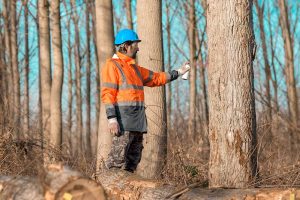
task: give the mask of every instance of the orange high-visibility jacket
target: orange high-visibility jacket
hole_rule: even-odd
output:
[[[134,59],[118,52],[110,59],[108,59],[101,72],[101,98],[103,103],[105,104],[106,112],[108,119],[116,117],[120,126],[121,131],[128,131],[147,132],[147,126],[144,101],[144,86],[154,87],[155,86],[160,86],[165,84],[172,80],[174,80],[178,77],[178,73],[173,70],[172,73],[162,72],[159,73],[151,71],[136,64]]]

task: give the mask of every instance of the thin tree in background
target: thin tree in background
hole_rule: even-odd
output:
[[[50,144],[57,148],[60,148],[62,143],[62,112],[61,97],[62,93],[63,75],[64,70],[62,50],[61,30],[60,23],[60,0],[51,0],[51,7],[50,11],[51,15],[51,32],[53,55],[53,69],[54,67],[53,76],[53,81],[51,87],[51,98],[50,102],[51,110],[51,131]]]
[[[127,24],[128,28],[132,30],[133,28],[132,12],[131,9],[131,0],[125,0],[124,2],[126,10],[126,12]]]
[[[189,19],[188,22],[188,32],[189,44],[190,64],[191,68],[190,73],[190,85],[189,90],[190,94],[189,103],[189,117],[188,128],[188,132],[189,138],[193,140],[195,138],[196,134],[196,110],[197,112],[196,105],[196,93],[197,95],[196,86],[196,54],[195,33],[196,26],[195,17],[195,0],[190,0],[188,6]]]
[[[278,2],[280,13],[280,19],[279,19],[282,32],[282,35],[284,43],[284,49],[285,61],[284,72],[286,80],[287,90],[288,108],[290,116],[290,118],[294,126],[297,127],[298,121],[298,103],[296,85],[295,77],[295,73],[293,46],[290,29],[290,26],[288,10],[285,0],[278,0]],[[292,143],[297,143],[298,138],[296,138],[293,133],[292,136]]]
[[[94,61],[96,76],[96,95],[95,99],[96,109],[96,120],[95,118],[96,124],[96,135],[98,135],[99,120],[100,108],[100,77],[99,66],[98,55],[97,44],[97,40],[96,25],[95,0],[92,0],[92,6],[90,6],[90,11],[92,15],[92,28],[93,46],[95,52],[94,55]],[[97,146],[96,148],[96,153],[97,151]]]
[[[24,59],[25,63],[24,76],[24,116],[23,133],[26,139],[27,137],[28,139],[29,125],[29,42],[28,19],[28,0],[24,0],[23,2],[24,8],[24,19],[25,25],[24,29],[25,29],[24,33],[25,35],[24,40],[25,52]]]
[[[90,1],[88,0],[86,0],[86,46],[86,152],[88,156],[92,156],[91,145],[91,109],[90,90],[90,66],[91,66],[90,53],[91,48],[90,47],[90,33],[91,35],[90,28]]]
[[[20,137],[20,108],[20,78],[18,66],[18,48],[17,31],[16,10],[16,0],[12,0],[10,3],[10,32],[11,52],[11,60],[13,76],[13,92],[14,100],[13,107],[14,113],[13,111],[14,119],[14,125],[16,137]]]
[[[145,136],[144,142],[145,146],[141,162],[138,168],[138,173],[145,177],[152,178],[160,176],[165,162],[167,152],[166,146],[167,148],[166,116],[165,87],[158,87],[156,88],[144,88],[145,92],[145,103],[147,106],[146,113],[148,121],[148,132]],[[141,66],[144,66],[153,71],[164,71],[162,37],[162,15],[161,0],[155,0],[151,1],[143,0],[137,1],[137,29],[139,37],[142,38],[142,42],[139,44],[140,50],[138,54],[138,61]]]
[[[49,8],[48,1],[38,0],[38,16],[39,48],[40,82],[41,82],[40,93],[42,101],[42,123],[43,131],[42,129],[43,137],[43,141],[48,144],[50,137],[50,131],[51,127],[50,120],[50,107],[51,85],[51,77],[50,42],[49,17]]]
[[[4,20],[4,26],[5,54],[5,58],[4,56],[6,67],[6,79],[8,84],[7,91],[8,96],[7,101],[7,109],[8,111],[6,116],[8,119],[8,124],[12,125],[13,119],[13,104],[14,100],[13,95],[13,77],[11,61],[11,52],[10,31],[9,14],[8,9],[9,11],[9,5],[10,1],[6,0],[3,0],[3,3],[2,12]]]
[[[105,63],[107,59],[112,57],[114,48],[113,43],[114,45],[114,38],[113,17],[113,13],[112,0],[106,1],[96,1],[96,21],[97,45],[97,49],[99,65],[98,67],[102,67]],[[111,147],[112,140],[112,136],[108,130],[107,119],[104,104],[101,103],[99,121],[97,147],[97,170],[102,167],[102,163],[107,157]]]
[[[166,23],[167,41],[167,49],[168,55],[167,59],[168,65],[167,63],[166,71],[171,71],[171,25],[170,12],[171,2],[168,0],[169,1],[165,1],[166,11]],[[167,90],[166,102],[167,106],[167,131],[168,139],[170,138],[171,130],[171,125],[172,107],[172,95],[171,84],[166,84]]]
[[[252,0],[232,0],[222,1],[208,0],[207,27],[209,64],[208,71],[208,86],[210,111],[209,130],[210,150],[209,173],[209,186],[212,188],[216,187],[237,188],[244,188],[254,181],[257,166],[256,163],[256,123],[253,72],[253,59],[254,37],[252,19]]]
[[[75,59],[75,67],[76,65],[75,72],[76,76],[75,80],[76,86],[76,129],[76,135],[78,138],[78,140],[76,140],[80,152],[84,151],[83,150],[83,136],[82,129],[83,131],[82,112],[82,104],[81,83],[81,66],[80,45],[80,40],[79,33],[80,35],[79,28],[79,19],[77,13],[76,6],[76,2],[75,0],[71,0],[71,4],[73,11],[72,17],[74,25],[75,39],[74,49],[75,55],[74,53]]]
[[[259,6],[258,1],[259,0],[254,0],[254,4],[256,8],[258,16],[258,20],[260,29],[260,36],[264,61],[265,81],[265,93],[267,106],[266,113],[267,111],[266,120],[267,130],[270,131],[271,131],[270,127],[272,119],[272,112],[271,95],[270,86],[271,76],[271,72],[270,65],[268,59],[267,46],[265,33],[264,28],[265,28],[264,21],[264,1],[261,7]]]

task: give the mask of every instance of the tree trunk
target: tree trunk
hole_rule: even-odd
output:
[[[97,41],[97,49],[99,65],[98,67],[102,67],[105,64],[106,60],[112,56],[114,47],[113,44],[114,40],[113,17],[113,13],[112,0],[106,1],[96,1],[96,19]],[[99,122],[97,146],[97,170],[100,168],[103,160],[106,160],[111,147],[112,137],[108,130],[106,113],[104,104],[101,103],[100,110]]]
[[[83,124],[82,119],[82,106],[81,87],[81,66],[80,47],[80,40],[79,33],[80,35],[78,24],[79,19],[77,13],[76,9],[75,8],[73,17],[75,36],[75,62],[76,68],[75,72],[76,76],[75,80],[76,84],[76,120],[77,132],[76,137],[77,135],[78,139],[79,140],[75,141],[79,143],[75,146],[78,146],[79,152],[83,152],[83,136],[82,129],[83,131],[82,124]],[[76,7],[77,4],[76,4],[75,0],[72,0],[71,3],[72,7]]]
[[[90,33],[90,24],[89,26],[90,20],[90,1],[88,0],[86,0],[86,32],[87,36],[86,40],[87,44],[86,58],[87,56],[86,63],[87,61],[86,66],[86,152],[88,156],[88,158],[91,158],[92,154],[91,147],[91,124],[90,120],[91,116],[90,111],[91,104],[90,95],[90,68],[91,64],[90,57]]]
[[[167,50],[168,54],[167,61],[168,62],[166,71],[171,71],[171,27],[170,12],[170,8],[171,4],[169,0],[167,1],[166,2],[166,23],[167,41]],[[171,146],[169,145],[171,141],[168,139],[171,139],[171,127],[172,105],[172,95],[171,84],[168,84],[166,85],[167,89],[167,94],[166,98],[167,108],[167,137],[168,145],[167,147]]]
[[[256,126],[254,97],[253,66],[252,62],[254,58],[253,53],[254,41],[254,37],[252,21],[252,1],[248,0],[237,1],[237,0],[220,1],[208,0],[207,26],[209,63],[208,72],[210,116],[209,132],[210,148],[209,177],[209,184],[211,188],[221,187],[240,188],[246,187],[255,179],[256,167]]]
[[[131,9],[131,0],[125,0],[126,14],[127,21],[128,27],[128,28],[132,30],[133,28],[132,14]]]
[[[91,8],[92,18],[92,28],[93,40],[95,55],[95,62],[96,80],[96,118],[96,134],[98,139],[98,135],[99,129],[98,131],[99,125],[100,107],[100,81],[99,62],[98,58],[97,41],[97,37],[96,28],[97,30],[96,23],[96,17],[95,8],[95,4],[94,0],[93,1],[93,7]],[[96,146],[95,152],[97,152],[97,148]]]
[[[260,5],[259,7],[258,0],[254,0],[254,2],[258,15],[258,19],[260,30],[260,36],[262,44],[262,48],[264,61],[265,81],[265,92],[267,104],[267,114],[266,121],[267,127],[266,125],[266,130],[270,131],[272,130],[270,124],[271,126],[272,116],[272,112],[271,95],[270,86],[271,74],[270,65],[268,60],[267,47],[265,34],[264,27],[264,2],[261,8]]]
[[[188,30],[189,45],[190,63],[191,68],[190,73],[190,86],[189,90],[190,94],[189,103],[189,111],[188,132],[188,136],[191,141],[195,141],[194,140],[196,136],[196,110],[197,112],[196,103],[196,93],[197,95],[196,86],[196,58],[195,53],[196,55],[195,36],[195,28],[196,30],[195,21],[195,0],[190,0],[188,12],[189,13]]]
[[[162,169],[166,161],[166,150],[167,140],[166,123],[166,116],[165,87],[158,87],[156,88],[144,88],[145,94],[146,114],[148,121],[148,132],[145,136],[144,141],[144,148],[142,160],[138,169],[138,173],[143,176],[148,178],[152,178],[161,176]],[[138,26],[137,28],[139,37],[143,39],[140,45],[140,49],[138,57],[138,61],[141,66],[144,66],[153,71],[164,71],[162,38],[162,21],[161,0],[155,0],[151,1],[143,0],[137,1],[137,22]]]
[[[69,147],[71,150],[72,153],[74,149],[72,147],[72,124],[73,126],[72,119],[72,110],[73,98],[73,94],[72,90],[73,86],[72,67],[73,66],[72,61],[72,51],[71,36],[70,23],[70,19],[68,22],[68,113],[67,118],[68,136],[69,136],[68,139]]]
[[[278,0],[278,2],[280,13],[280,24],[282,31],[282,35],[284,42],[285,64],[285,65],[284,69],[286,81],[287,89],[288,109],[289,109],[290,118],[294,126],[297,126],[298,120],[298,105],[297,96],[296,85],[294,69],[294,63],[293,46],[291,37],[289,20],[288,11],[285,0]],[[292,139],[293,140],[297,138]]]
[[[28,20],[28,0],[24,0],[26,1],[23,1],[24,7],[24,18],[25,28],[24,26],[25,32],[24,42],[25,50],[25,56],[24,54],[25,59],[24,80],[24,119],[23,130],[23,134],[25,138],[29,138],[29,43]]]
[[[40,72],[41,90],[42,106],[43,124],[42,122],[43,131],[42,129],[43,135],[43,142],[46,142],[46,148],[50,138],[50,131],[51,127],[50,120],[50,107],[51,85],[51,67],[50,44],[49,21],[49,6],[47,1],[43,0],[38,0],[38,11],[39,43],[39,50]]]
[[[13,126],[13,100],[14,102],[13,95],[13,77],[11,59],[11,44],[10,39],[9,12],[8,13],[9,7],[9,1],[7,0],[3,0],[3,8],[2,6],[3,12],[2,10],[4,21],[4,29],[5,49],[5,60],[6,66],[7,64],[6,71],[7,75],[6,76],[8,84],[8,94],[7,109],[7,113],[6,117],[8,118],[8,124],[10,124],[10,126]]]
[[[64,66],[63,66],[62,43],[61,37],[60,16],[60,0],[51,0],[51,28],[53,56],[53,65],[54,71],[53,76],[53,80],[51,88],[51,100],[50,104],[51,108],[51,132],[50,143],[57,149],[61,147],[62,141],[62,113],[61,102],[62,90]]]
[[[10,3],[10,25],[11,27],[10,32],[11,52],[11,60],[13,76],[13,91],[14,101],[13,105],[14,111],[14,126],[16,137],[19,138],[20,136],[20,112],[21,114],[20,109],[21,109],[20,104],[20,78],[18,66],[18,48],[17,31],[16,10],[16,0],[12,0]]]

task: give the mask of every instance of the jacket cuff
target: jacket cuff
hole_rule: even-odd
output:
[[[177,79],[179,76],[179,74],[177,70],[171,70],[173,71],[169,71],[169,77],[170,75],[169,82],[170,82]]]
[[[114,118],[116,117],[116,113],[115,106],[112,104],[106,104],[105,106],[107,118],[109,119]]]

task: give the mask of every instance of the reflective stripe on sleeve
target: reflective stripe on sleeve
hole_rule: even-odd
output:
[[[153,73],[154,75],[153,71],[149,71],[149,75],[147,79],[145,80],[144,80],[143,84],[147,84],[148,82],[152,81],[153,77]]]

